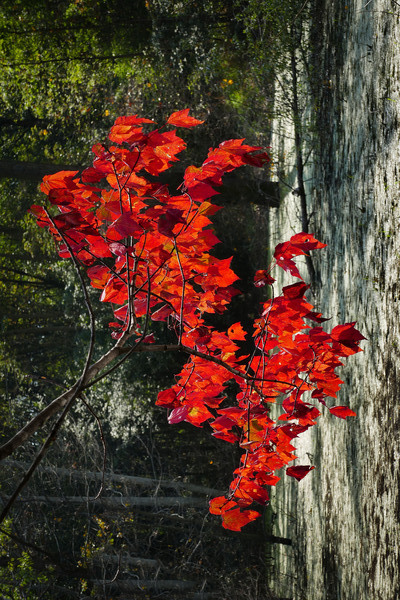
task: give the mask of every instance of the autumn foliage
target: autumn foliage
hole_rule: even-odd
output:
[[[250,507],[255,503],[265,505],[269,499],[268,488],[280,480],[276,473],[295,460],[293,440],[315,424],[321,413],[315,402],[342,419],[356,414],[345,406],[327,406],[327,399],[335,399],[342,382],[336,373],[344,357],[360,352],[359,343],[364,338],[351,323],[335,326],[329,334],[319,325],[325,320],[304,297],[309,287],[302,278],[294,259],[326,246],[309,234],[299,233],[277,246],[271,265],[255,274],[254,285],[266,288],[266,299],[252,332],[246,332],[240,323],[233,323],[227,331],[219,331],[207,322],[207,313],[223,314],[237,290],[233,287],[238,278],[230,267],[231,259],[218,259],[210,253],[218,241],[209,218],[220,208],[210,203],[225,174],[245,165],[261,167],[270,160],[262,148],[246,145],[242,139],[229,140],[210,150],[203,164],[186,168],[180,189],[173,191],[156,179],[178,160],[177,156],[186,146],[173,127],[192,127],[201,123],[185,109],[172,114],[163,127],[155,128],[152,120],[131,116],[117,118],[109,134],[111,145],[95,144],[93,165],[81,173],[65,171],[44,178],[41,188],[48,197],[49,207],[31,206],[40,227],[47,227],[57,242],[60,255],[84,266],[91,285],[101,291],[100,301],[111,303],[114,317],[110,324],[111,334],[119,346],[127,345],[131,351],[156,348],[151,322],[164,321],[176,334],[176,344],[163,349],[186,352],[189,357],[172,387],[158,394],[157,404],[168,408],[168,419],[171,424],[186,421],[198,427],[206,424],[214,437],[239,445],[243,453],[227,496],[211,499],[210,512],[221,516],[225,529],[237,530],[260,515]],[[299,281],[283,288],[281,296],[274,296],[272,271],[277,265]],[[286,474],[300,480],[314,467],[298,465],[286,468]],[[253,351],[244,357],[239,343],[253,339]],[[228,382],[236,384],[236,398],[225,395]],[[272,418],[270,408],[276,402],[282,410],[277,418]]]

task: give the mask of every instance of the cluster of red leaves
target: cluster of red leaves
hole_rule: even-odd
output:
[[[168,187],[153,179],[172,165],[186,145],[176,132],[157,129],[144,133],[143,124],[152,124],[151,120],[130,116],[117,119],[109,134],[109,139],[117,145],[109,146],[94,144],[94,165],[83,171],[81,179],[73,172],[62,171],[44,178],[41,189],[58,209],[56,216],[41,206],[32,206],[30,210],[37,217],[39,226],[48,228],[59,244],[59,255],[66,258],[72,255],[87,268],[87,274],[93,287],[102,290],[100,301],[114,304],[113,338],[118,339],[125,333],[143,334],[140,319],[144,315],[147,329],[149,319],[168,322],[183,334],[196,337],[203,322],[202,313],[222,313],[236,292],[230,285],[238,279],[229,267],[230,260],[219,260],[208,253],[219,240],[210,228],[210,216],[219,210],[208,201],[216,192],[214,188],[222,184],[222,175],[244,164],[263,165],[268,155],[259,152],[259,148],[244,145],[242,140],[230,140],[211,150],[200,169],[190,165],[185,171],[184,184],[178,194],[170,195]],[[189,116],[187,109],[170,115],[166,125],[191,127],[202,122]],[[104,179],[108,185],[97,187]]]
[[[280,479],[274,473],[295,459],[293,439],[313,425],[320,414],[318,409],[303,398],[304,394],[324,404],[327,397],[335,398],[342,382],[334,371],[343,363],[339,359],[358,352],[361,336],[352,323],[336,326],[329,335],[318,326],[311,327],[307,323],[325,321],[304,296],[309,286],[303,282],[293,258],[325,246],[308,234],[300,233],[277,247],[270,269],[256,272],[255,286],[273,286],[271,270],[276,264],[301,281],[283,288],[282,295],[266,301],[260,318],[255,321],[253,354],[243,357],[237,342],[245,340],[247,335],[240,323],[235,323],[224,333],[205,323],[204,313],[223,313],[237,291],[232,285],[238,279],[230,267],[230,259],[219,260],[209,252],[219,241],[210,227],[210,217],[219,209],[210,202],[224,174],[244,165],[262,166],[269,160],[262,148],[245,145],[242,139],[225,141],[210,151],[200,167],[190,166],[185,170],[183,183],[177,194],[171,194],[167,186],[154,179],[176,162],[186,143],[175,132],[164,127],[143,130],[154,122],[135,116],[117,118],[109,134],[112,146],[95,144],[93,167],[84,170],[80,179],[75,172],[63,171],[44,178],[41,188],[55,208],[31,207],[41,227],[47,227],[58,244],[60,257],[71,257],[86,268],[91,285],[101,291],[100,301],[112,303],[115,320],[110,323],[113,338],[124,344],[134,334],[136,345],[155,342],[149,328],[152,321],[164,321],[176,331],[178,346],[191,356],[171,388],[158,394],[157,404],[169,408],[169,423],[187,422],[199,427],[208,422],[215,437],[241,446],[243,455],[227,496],[211,499],[210,512],[221,515],[224,528],[237,530],[260,514],[248,508],[255,502],[262,505],[268,502],[268,488]],[[171,114],[165,126],[191,127],[202,123],[189,115],[188,109]],[[314,467],[293,466],[286,469],[287,474],[300,480]],[[235,404],[230,407],[225,395],[227,383],[234,381],[238,387]],[[274,421],[270,416],[270,406],[278,397],[284,412]],[[343,419],[356,413],[345,407],[337,406],[328,410]]]
[[[159,394],[158,403],[168,406],[171,410],[169,421],[176,422],[183,419],[197,425],[208,419],[214,436],[229,442],[237,442],[244,451],[227,495],[210,500],[210,513],[222,516],[223,527],[239,531],[242,526],[258,517],[259,513],[248,508],[255,502],[264,505],[269,501],[268,486],[276,485],[280,478],[274,473],[295,459],[293,440],[314,424],[321,413],[317,407],[304,399],[305,394],[326,406],[326,398],[335,398],[342,383],[335,370],[343,364],[340,359],[359,352],[359,343],[364,337],[354,328],[355,322],[336,326],[329,334],[319,326],[309,326],[310,321],[318,324],[326,321],[303,296],[309,287],[301,277],[292,258],[326,246],[309,234],[299,233],[276,248],[273,262],[268,271],[256,271],[255,285],[273,285],[274,280],[270,274],[271,268],[278,265],[302,281],[283,288],[282,295],[265,302],[261,316],[254,324],[254,352],[248,357],[239,356],[236,341],[246,339],[239,322],[229,328],[226,334],[210,330],[203,352],[221,359],[224,365],[209,364],[208,357],[193,357],[183,369],[175,386]],[[231,369],[231,377],[237,384],[238,392],[233,406],[221,408],[227,379],[226,366]],[[314,466],[288,466],[286,474],[300,481]],[[334,415],[343,419],[356,414],[346,406],[335,406],[328,410]],[[270,417],[270,406],[278,400],[284,412],[275,420]],[[212,419],[211,411],[218,416]]]

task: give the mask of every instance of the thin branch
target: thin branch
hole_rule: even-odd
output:
[[[213,362],[221,366],[233,374],[249,382],[256,381],[261,381],[266,382],[283,384],[293,388],[298,388],[293,382],[288,382],[283,380],[259,378],[251,376],[236,369],[227,364],[223,361],[216,357],[193,349],[186,346],[181,345],[181,350],[186,353],[202,358],[210,362]]]
[[[152,352],[181,351],[187,354],[196,356],[219,365],[234,375],[249,381],[260,381],[260,378],[255,378],[238,370],[216,357],[179,344],[170,345],[164,344],[143,344],[139,341],[133,346],[129,347],[123,346],[131,334],[124,334],[112,348],[95,363],[89,367],[84,378],[80,378],[72,387],[59,396],[37,415],[0,448],[0,461],[10,455],[37,431],[55,414],[68,405],[72,397],[75,398],[82,390],[87,389],[102,379],[118,366],[134,352]],[[96,378],[101,371],[121,355],[124,355],[123,359],[107,372]],[[296,388],[295,383],[282,380],[263,379],[267,382],[286,385],[292,388]]]
[[[29,277],[32,277],[39,280],[44,283],[50,283],[52,284],[62,286],[61,282],[53,278],[49,278],[47,275],[43,276],[39,274],[32,273],[28,273],[25,271],[11,267],[8,267],[0,266],[0,271],[12,272],[13,273]]]
[[[122,344],[126,341],[127,337],[122,338],[114,346],[95,363],[88,368],[85,377],[81,377],[67,390],[62,394],[56,398],[13,436],[10,440],[0,447],[0,461],[11,454],[37,431],[53,416],[65,407],[70,401],[72,397],[76,397],[80,392],[87,387],[87,383],[91,380],[109,364],[121,355],[122,351],[126,351],[126,349],[122,348]]]
[[[83,395],[80,395],[80,399],[95,419],[99,428],[100,436],[103,448],[103,462],[101,474],[101,482],[99,490],[94,498],[90,498],[89,500],[97,500],[101,495],[104,488],[105,472],[106,466],[107,452],[107,448],[106,444],[102,425],[100,419],[92,407]]]
[[[78,567],[71,569],[65,567],[64,560],[62,564],[58,558],[53,555],[42,548],[32,543],[27,541],[21,537],[4,528],[0,527],[0,532],[8,537],[16,543],[20,545],[30,549],[46,558],[50,563],[56,566],[61,570],[66,573],[81,574],[86,574],[86,570]]]
[[[55,440],[60,429],[69,411],[79,392],[79,387],[77,387],[75,391],[71,396],[68,403],[66,404],[62,413],[59,417],[52,429],[46,440],[39,451],[36,457],[18,485],[14,492],[9,498],[0,515],[0,524],[4,521],[10,510],[22,491],[29,481],[50,447]]]
[[[74,264],[80,283],[86,307],[89,315],[90,323],[90,329],[91,335],[86,360],[81,379],[85,377],[92,357],[95,339],[95,321],[94,314],[89,297],[85,281],[80,270],[79,264],[72,250],[71,246],[59,228],[56,226],[54,221],[46,209],[44,209],[47,216],[67,247]]]
[[[292,382],[274,379],[263,379],[258,377],[254,377],[235,368],[229,365],[221,359],[217,357],[197,350],[181,344],[141,344],[138,341],[135,346],[120,348],[120,354],[126,355],[115,365],[111,369],[94,380],[85,385],[84,389],[91,387],[110,373],[127,359],[131,354],[141,352],[161,352],[180,351],[206,360],[214,363],[222,367],[232,374],[250,382],[262,381],[287,385],[293,388],[298,387]]]
[[[64,407],[63,411],[56,422],[53,426],[46,440],[42,446],[34,460],[0,514],[0,523],[3,522],[22,490],[26,486],[30,479],[56,438],[61,427],[66,417],[81,389],[82,384],[86,377],[89,367],[94,348],[95,334],[95,319],[85,283],[76,258],[74,255],[70,245],[54,222],[45,208],[45,213],[65,243],[69,251],[79,278],[86,306],[89,314],[91,335],[85,363],[82,374]]]
[[[304,9],[308,1],[309,0],[305,0],[303,4],[299,10],[294,17],[291,23],[290,24],[289,29],[293,26],[295,22],[300,15]]]
[[[18,544],[22,545],[42,555],[51,560],[51,562],[55,563],[57,562],[54,556],[50,554],[46,551],[39,547],[27,541],[12,533],[6,529],[0,527],[0,532],[5,535],[6,535],[11,539]]]
[[[174,237],[174,246],[181,275],[182,281],[182,291],[180,309],[180,323],[179,332],[178,343],[181,344],[183,331],[183,320],[184,302],[186,282],[183,269],[181,262],[177,245],[176,241],[176,237]]]
[[[30,479],[56,437],[61,426],[80,391],[87,375],[94,347],[95,335],[95,322],[94,315],[84,280],[80,270],[79,265],[68,242],[54,222],[54,221],[45,208],[45,213],[60,236],[68,248],[79,278],[87,310],[89,314],[91,335],[85,363],[81,376],[74,386],[60,397],[66,396],[62,414],[59,417],[35,459],[1,513],[0,518],[0,523],[4,520],[9,511],[20,492],[26,485]],[[46,409],[37,416],[39,417],[46,411]],[[0,460],[1,458],[1,451],[4,447],[0,448]],[[15,441],[15,435],[10,442]],[[57,405],[56,413],[60,409]],[[54,413],[51,413],[46,420]],[[23,433],[22,438],[26,439]]]
[[[121,553],[119,553],[118,558],[118,563],[116,571],[113,577],[110,581],[104,583],[109,584],[114,583],[117,579],[118,576],[120,572],[121,566]]]
[[[126,361],[129,356],[134,352],[139,352],[141,347],[144,347],[147,351],[149,348],[153,348],[153,345],[141,345],[145,337],[147,332],[150,315],[150,298],[151,300],[150,281],[151,279],[149,267],[147,267],[147,279],[148,289],[147,298],[146,315],[145,322],[142,334],[133,346],[125,348],[120,348],[120,354],[125,353],[125,356],[121,359],[107,371],[92,381],[91,381],[89,385],[85,386],[85,389],[91,387],[120,367],[121,364]],[[165,351],[165,346],[160,348],[162,352]],[[174,351],[177,348],[173,347]],[[131,332],[128,333],[131,335]]]

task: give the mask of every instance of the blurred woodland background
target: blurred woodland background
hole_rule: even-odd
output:
[[[202,162],[209,148],[228,138],[245,137],[250,144],[269,145],[272,123],[278,112],[292,112],[290,84],[287,105],[274,106],[276,85],[284,87],[293,49],[299,50],[302,24],[309,19],[313,6],[298,0],[182,0],[2,0],[0,11],[0,310],[1,323],[0,364],[1,442],[5,440],[72,380],[82,365],[89,335],[88,320],[74,269],[59,257],[50,238],[26,212],[31,204],[43,202],[38,186],[43,175],[64,168],[90,166],[92,143],[104,140],[116,116],[136,114],[162,122],[171,112],[188,107],[205,125],[185,133],[188,149],[170,177],[178,186],[185,166]],[[185,423],[168,427],[165,411],[153,405],[157,392],[168,385],[179,368],[179,357],[167,354],[153,358],[139,354],[88,393],[87,404],[76,403],[46,460],[20,498],[0,534],[0,596],[5,599],[110,598],[235,598],[268,599],[269,548],[272,541],[272,508],[266,511],[263,531],[259,521],[240,534],[224,531],[207,510],[207,495],[227,487],[238,459],[238,450]],[[240,277],[243,294],[234,300],[228,320],[246,325],[256,316],[261,297],[251,284],[254,271],[268,265],[268,212],[279,200],[273,149],[270,169],[256,174],[250,169],[231,177],[216,202],[225,207],[215,218],[218,237],[224,242],[216,247],[219,257],[234,256],[233,267]],[[47,435],[46,429],[1,466],[0,497],[4,503]],[[92,290],[99,328],[98,352],[109,347],[108,308],[97,302],[98,291]],[[102,481],[105,444],[107,450],[103,494],[94,501]],[[163,339],[170,334],[161,323],[159,333]]]

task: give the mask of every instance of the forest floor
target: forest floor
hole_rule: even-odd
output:
[[[317,468],[299,483],[286,478],[277,486],[273,506],[277,515],[274,534],[292,538],[294,546],[277,548],[275,552],[275,589],[281,595],[299,600],[394,600],[400,597],[400,496],[400,422],[399,418],[400,346],[400,3],[393,0],[356,0],[348,4],[326,1],[318,3],[317,19],[318,40],[311,40],[317,58],[321,86],[307,110],[314,124],[313,145],[305,175],[310,215],[310,232],[329,246],[315,254],[314,261],[322,283],[311,291],[310,300],[331,319],[326,325],[332,327],[340,323],[357,321],[357,327],[367,339],[362,344],[363,352],[350,358],[341,373],[344,383],[336,404],[347,405],[357,412],[357,417],[342,421],[324,413],[318,425],[297,440],[298,464],[314,464]],[[300,230],[298,199],[290,192],[283,200],[279,209],[271,209],[270,223],[272,242],[283,241]],[[279,148],[283,161],[278,165],[292,187],[296,186],[290,121],[276,122],[272,148]]]

